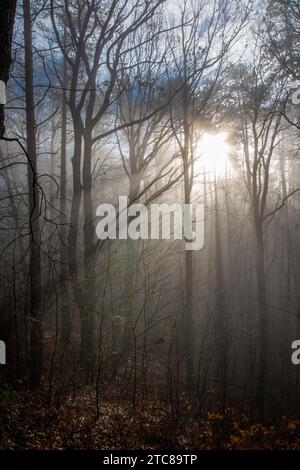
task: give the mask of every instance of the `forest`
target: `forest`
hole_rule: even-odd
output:
[[[196,449],[300,449],[300,48],[300,0],[0,0],[0,449],[20,450],[101,449],[181,450]]]

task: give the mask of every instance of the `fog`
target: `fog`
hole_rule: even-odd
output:
[[[300,292],[300,269],[299,48],[300,9],[297,1],[198,1],[92,0],[25,0],[17,3],[14,23],[0,33],[10,43],[6,49],[12,60],[0,61],[0,79],[7,85],[5,106],[1,105],[0,182],[1,292],[0,340],[3,351],[0,380],[4,401],[4,420],[11,420],[10,401],[21,403],[28,391],[34,391],[33,406],[74,408],[79,417],[85,405],[98,424],[120,406],[130,416],[146,412],[153,417],[158,409],[161,419],[158,432],[152,421],[145,432],[148,438],[136,448],[152,448],[155,433],[162,437],[169,423],[184,423],[184,445],[177,437],[162,445],[177,448],[253,448],[253,441],[235,432],[233,422],[247,419],[281,430],[282,418],[299,420],[300,365]],[[2,448],[102,448],[103,442],[97,445],[97,427],[92,444],[74,438],[66,445],[64,430],[57,442],[49,437],[39,444],[12,431],[2,432]],[[289,448],[294,436],[272,442],[269,447]],[[113,435],[105,448],[122,448]],[[126,434],[133,437],[136,425],[128,425]],[[136,446],[126,438],[124,446]]]

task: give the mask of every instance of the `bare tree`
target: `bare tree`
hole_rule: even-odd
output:
[[[43,332],[41,304],[42,295],[41,288],[41,263],[40,240],[40,224],[39,220],[40,212],[40,198],[37,177],[37,154],[36,131],[35,104],[33,86],[33,65],[32,42],[31,5],[30,0],[23,0],[24,16],[24,33],[25,55],[25,84],[26,106],[26,139],[28,159],[28,176],[30,231],[30,259],[29,264],[30,286],[31,350],[31,360],[30,364],[31,380],[33,386],[38,385],[40,380],[43,362]]]
[[[133,4],[113,1],[107,9],[102,8],[104,2],[100,0],[87,4],[79,0],[72,7],[65,3],[65,24],[59,21],[55,11],[61,4],[51,0],[51,16],[53,28],[58,45],[70,69],[70,88],[65,94],[72,118],[74,131],[74,149],[72,161],[73,171],[73,192],[68,240],[69,272],[73,286],[74,295],[81,314],[82,360],[91,364],[93,355],[93,321],[95,310],[95,260],[94,219],[92,197],[92,148],[103,137],[114,133],[115,127],[113,123],[108,124],[111,128],[107,131],[100,130],[107,122],[107,114],[115,100],[116,81],[122,67],[122,58],[126,52],[124,46],[127,38],[134,33],[153,17],[161,2],[158,1],[152,4],[138,0]],[[81,204],[83,198],[83,217],[84,277],[83,282],[79,282],[80,275],[78,270],[77,251],[80,229],[79,220]],[[69,54],[69,49],[64,46],[61,31],[65,31],[67,44],[71,43],[75,55]]]
[[[245,5],[245,11],[230,7],[227,1],[217,0],[213,1],[213,12],[208,23],[205,27],[203,23],[207,9],[205,1],[196,3],[185,0],[180,7],[181,30],[179,35],[174,35],[170,41],[171,59],[174,66],[169,72],[170,83],[177,81],[183,84],[178,104],[170,108],[172,126],[175,138],[181,153],[184,179],[184,204],[190,204],[193,186],[195,153],[195,144],[211,118],[208,105],[223,70],[226,55],[237,39],[243,28],[251,6],[251,2]],[[187,384],[190,392],[193,388],[194,378],[193,328],[193,256],[191,251],[185,251],[185,275],[186,289],[183,324],[186,360]],[[203,93],[204,86],[200,84],[206,82],[209,72],[211,76],[209,84]],[[230,8],[232,14],[230,22],[226,12]],[[234,30],[229,29],[234,22]]]
[[[8,81],[12,61],[11,56],[11,49],[13,30],[15,16],[16,6],[16,0],[3,0],[0,11],[0,28],[1,34],[0,45],[1,49],[0,66],[0,80],[6,85]],[[5,130],[4,123],[4,105],[0,103],[0,139],[4,134]]]

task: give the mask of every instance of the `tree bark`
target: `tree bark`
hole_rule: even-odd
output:
[[[13,29],[15,16],[16,6],[16,0],[2,0],[1,4],[0,13],[0,48],[1,52],[0,57],[0,80],[7,84],[12,61],[11,56],[11,48]],[[0,103],[0,138],[4,136],[5,131],[4,116],[4,105]]]
[[[265,252],[263,228],[261,223],[257,223],[255,228],[256,240],[256,271],[257,287],[259,324],[258,322],[259,331],[258,340],[259,338],[258,355],[258,372],[256,394],[256,404],[259,418],[264,419],[265,407],[266,381],[267,369],[266,346],[267,336],[267,312],[266,291],[265,268]]]
[[[63,94],[62,101],[62,113],[61,136],[61,155],[60,178],[60,210],[61,216],[60,243],[61,278],[61,303],[60,307],[61,313],[61,341],[63,351],[67,346],[69,341],[71,330],[71,312],[69,294],[68,269],[67,270],[68,260],[66,242],[67,241],[66,218],[66,199],[67,165],[67,103]],[[64,57],[63,83],[65,88],[67,87],[67,62]]]
[[[186,377],[187,385],[190,395],[193,391],[194,381],[194,362],[193,339],[193,257],[192,251],[186,250],[185,253],[185,300],[183,320],[184,341],[184,345],[186,360]],[[191,198],[191,190],[192,186],[191,177],[189,173],[190,165],[190,132],[188,118],[188,98],[186,89],[184,89],[184,97],[183,101],[184,105],[184,139],[183,156],[184,184],[184,203],[189,205]]]
[[[224,414],[226,408],[227,394],[227,384],[228,348],[227,310],[224,275],[224,258],[221,235],[222,231],[220,216],[220,212],[217,177],[215,172],[214,180],[215,198],[215,233],[216,249],[215,253],[216,273],[216,291],[215,295],[216,319],[215,323],[217,343],[217,368],[220,368],[220,379],[222,386],[221,398],[220,402],[221,410]]]
[[[25,56],[25,81],[26,115],[27,149],[29,162],[28,167],[28,173],[30,224],[30,259],[29,263],[30,285],[31,347],[30,378],[32,387],[38,386],[41,376],[43,360],[42,323],[41,300],[41,265],[40,242],[40,227],[39,223],[40,207],[37,179],[37,164],[36,135],[35,116],[33,86],[33,65],[32,42],[31,7],[30,0],[23,0],[24,16],[24,34]]]
[[[82,330],[81,345],[81,352],[84,363],[88,366],[88,370],[93,370],[91,369],[94,359],[94,327],[95,305],[95,252],[94,233],[93,214],[92,191],[92,170],[91,166],[92,152],[92,134],[91,129],[87,128],[84,134],[84,150],[83,173],[83,196],[84,218],[83,234],[84,236],[84,274],[83,297],[84,302],[81,309],[81,326]]]

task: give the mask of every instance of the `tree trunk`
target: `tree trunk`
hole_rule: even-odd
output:
[[[215,188],[215,230],[216,250],[215,254],[216,264],[216,291],[215,295],[216,319],[215,323],[217,343],[217,367],[220,368],[220,380],[222,389],[220,402],[221,406],[221,412],[225,412],[227,396],[227,388],[226,384],[227,380],[227,368],[228,354],[227,350],[228,346],[227,312],[224,276],[223,253],[221,236],[222,230],[220,218],[217,182],[216,171],[214,184]]]
[[[38,187],[37,182],[37,163],[36,136],[35,117],[33,87],[33,71],[32,38],[31,11],[30,0],[23,0],[24,16],[24,33],[25,55],[25,75],[26,117],[27,145],[27,150],[29,162],[28,169],[29,202],[30,218],[30,260],[29,264],[30,282],[31,349],[30,376],[32,386],[37,386],[40,380],[43,361],[42,323],[41,300],[41,266],[39,212],[40,208]]]
[[[16,0],[1,0],[0,17],[0,48],[1,52],[0,57],[0,80],[7,84],[9,78],[9,74],[12,60],[11,59],[11,48],[13,29],[16,7]],[[0,138],[4,136],[5,131],[4,116],[4,105],[0,103]]]
[[[186,250],[185,253],[185,300],[183,320],[184,344],[186,359],[186,376],[187,386],[190,394],[192,394],[194,382],[194,365],[193,342],[193,318],[192,314],[193,304],[193,256],[192,251]],[[188,143],[186,143],[183,157],[184,173],[184,204],[190,204],[190,200],[191,188],[189,170],[189,160]],[[188,139],[188,133],[186,132],[185,138]]]
[[[94,327],[95,305],[95,253],[94,232],[93,215],[92,192],[92,171],[91,167],[92,151],[92,135],[90,129],[86,129],[84,136],[84,150],[83,173],[83,196],[84,218],[83,234],[84,236],[84,276],[83,297],[84,301],[81,310],[81,355],[84,362],[90,370],[93,363],[94,355]]]
[[[66,167],[67,159],[67,103],[63,94],[62,111],[61,138],[61,155],[60,178],[60,210],[61,216],[60,243],[61,278],[61,303],[60,307],[61,313],[61,345],[63,350],[65,350],[69,341],[71,330],[71,312],[69,294],[69,286],[67,265],[68,259],[66,249],[66,241],[67,237],[66,228],[66,213],[67,209],[66,204],[66,197],[67,165]],[[64,63],[63,82],[65,89],[67,86],[67,62],[64,57]]]
[[[78,277],[79,279],[77,260],[77,253],[78,231],[80,207],[82,190],[81,179],[81,158],[82,136],[81,129],[74,115],[73,116],[74,142],[74,148],[72,160],[73,191],[72,198],[70,220],[70,225],[68,235],[68,254],[69,274],[72,285],[74,298],[78,307],[80,304],[80,291],[78,288]]]
[[[266,292],[265,269],[265,252],[263,228],[261,223],[257,223],[255,228],[256,240],[256,272],[257,284],[258,306],[258,311],[259,319],[258,326],[259,330],[258,339],[259,340],[258,347],[258,371],[256,391],[256,404],[259,418],[264,420],[265,408],[266,379],[267,369],[266,349],[267,335],[267,311]]]

